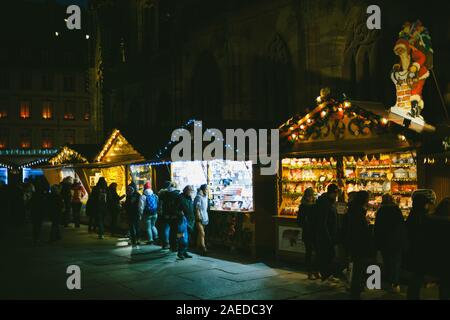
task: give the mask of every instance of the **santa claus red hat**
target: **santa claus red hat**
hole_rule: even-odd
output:
[[[406,49],[405,50],[409,51],[410,49],[410,44],[408,40],[401,38],[399,39],[398,39],[394,47],[394,51],[396,51],[397,48],[401,46],[402,46]]]

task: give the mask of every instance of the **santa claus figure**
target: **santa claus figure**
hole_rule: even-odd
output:
[[[394,65],[391,75],[392,80],[396,86],[397,94],[397,102],[395,106],[407,111],[407,115],[414,118],[418,117],[422,119],[420,114],[423,109],[424,105],[422,97],[422,90],[426,79],[429,75],[429,71],[425,65],[426,61],[426,55],[412,44],[406,38],[401,38],[395,43],[394,52],[400,59],[400,63]]]

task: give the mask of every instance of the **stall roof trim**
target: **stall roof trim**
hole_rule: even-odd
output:
[[[133,146],[124,136],[119,129],[114,129],[104,144],[101,150],[95,157],[94,162],[101,163],[99,162],[105,163],[128,162],[130,163],[145,160],[141,153],[136,150]]]

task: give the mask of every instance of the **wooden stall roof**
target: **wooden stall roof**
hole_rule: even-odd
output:
[[[416,148],[420,145],[417,133],[396,124],[381,116],[382,112],[375,112],[364,109],[354,102],[348,100],[340,102],[330,98],[324,101],[320,101],[314,109],[302,117],[294,116],[280,126],[280,152],[283,156],[314,155],[325,155],[334,154],[338,155],[374,153],[405,150]],[[372,103],[371,108],[383,108],[381,104]]]
[[[119,129],[114,129],[105,142],[102,147],[95,157],[93,163],[100,163],[110,165],[132,163],[142,161],[144,160],[144,156],[134,148],[134,146],[130,143],[128,141],[120,131]]]

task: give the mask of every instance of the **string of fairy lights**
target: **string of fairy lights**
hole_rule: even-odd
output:
[[[64,146],[57,155],[56,155],[49,160],[50,165],[55,165],[67,162],[72,163],[88,163],[88,160],[74,150],[66,146]]]
[[[376,115],[352,104],[344,93],[343,99],[339,100],[332,98],[329,93],[321,90],[321,94],[316,100],[317,105],[315,109],[302,118],[298,117],[292,117],[279,128],[282,135],[287,136],[287,140],[293,143],[307,140],[311,137],[316,138],[327,136],[332,133],[339,139],[344,138],[345,124],[343,121],[344,117],[348,117],[349,121],[347,127],[351,134],[355,136],[368,134],[372,131],[383,131],[387,126],[389,122],[386,118]]]
[[[190,119],[179,128],[174,131],[173,137],[174,139],[169,140],[164,146],[160,148],[158,152],[156,154],[156,158],[159,159],[164,156],[169,149],[173,144],[178,142],[178,137],[181,135],[177,133],[179,130],[188,129],[192,124],[197,127],[202,127],[201,121],[199,120],[194,119]],[[211,129],[206,129],[205,131],[210,134],[210,135],[215,136],[216,141],[224,141],[224,138],[217,137],[216,138],[215,133],[216,132]],[[230,149],[232,145],[228,144],[223,145],[225,148]],[[240,151],[238,150],[236,149],[236,151]]]

